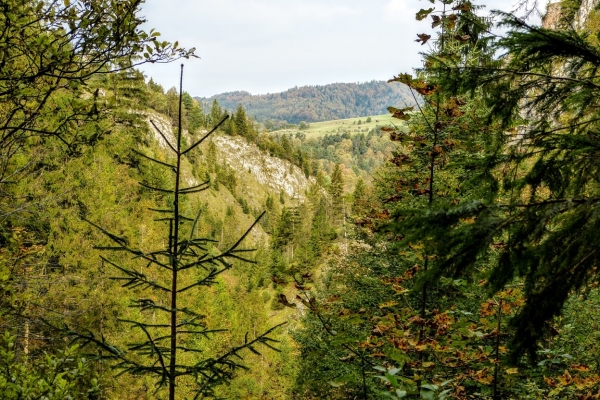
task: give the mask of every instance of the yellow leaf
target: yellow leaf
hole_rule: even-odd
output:
[[[590,371],[590,367],[587,366],[582,364],[575,364],[571,366],[574,370],[582,372],[588,372]]]

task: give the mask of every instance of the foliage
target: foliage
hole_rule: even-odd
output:
[[[247,92],[240,91],[216,95],[206,99],[196,98],[203,103],[209,103],[215,100],[228,109],[232,110],[240,104],[244,107],[249,114],[255,117],[258,121],[267,123],[274,128],[283,127],[288,124],[299,124],[303,121],[307,123],[380,114],[384,112],[388,104],[406,103],[410,104],[414,101],[404,88],[390,86],[381,81],[372,81],[363,83],[339,83],[321,86],[311,86],[295,87],[284,92],[262,95],[252,95]]]
[[[11,0],[2,4],[2,15],[0,19],[0,43],[4,51],[0,71],[0,102],[2,109],[0,120],[0,146],[2,161],[2,181],[10,180],[20,170],[12,168],[11,159],[19,153],[25,139],[34,135],[49,135],[57,137],[72,152],[77,152],[79,146],[83,143],[97,140],[99,134],[104,133],[100,126],[93,129],[80,129],[83,122],[94,122],[105,113],[108,105],[99,98],[99,89],[85,87],[95,76],[126,69],[147,62],[168,62],[181,57],[193,56],[193,50],[179,49],[178,45],[158,40],[159,32],[141,30],[140,26],[144,21],[139,15],[141,1],[137,0],[85,0],[69,2]]]
[[[3,399],[29,399],[40,398],[52,400],[85,398],[90,399],[96,398],[99,391],[97,379],[91,371],[91,362],[77,355],[77,346],[73,346],[55,354],[45,354],[41,357],[34,359],[18,359],[14,350],[15,344],[15,337],[11,336],[6,332],[0,341],[0,393]]]
[[[551,319],[560,314],[563,305],[573,291],[597,282],[596,266],[598,262],[594,234],[597,230],[597,167],[593,155],[596,150],[596,89],[593,83],[599,58],[597,49],[587,41],[587,35],[571,31],[556,31],[531,26],[509,15],[502,15],[503,23],[509,30],[506,37],[498,41],[494,48],[507,56],[478,68],[453,67],[447,84],[459,90],[472,91],[479,86],[488,108],[489,120],[502,125],[490,132],[490,143],[494,143],[487,153],[481,183],[486,192],[456,206],[445,207],[428,214],[416,214],[407,218],[406,223],[421,225],[420,238],[427,229],[428,245],[435,246],[443,256],[436,261],[433,275],[461,276],[492,251],[494,243],[501,243],[500,251],[489,276],[491,290],[498,290],[518,277],[524,278],[526,304],[513,320],[516,331],[513,350],[516,357],[526,351],[534,358],[538,343],[551,332]]]
[[[127,252],[144,263],[146,272],[133,267],[120,265],[102,256],[103,261],[116,268],[121,273],[115,279],[123,282],[123,286],[131,289],[140,288],[150,293],[133,301],[131,306],[153,314],[152,323],[141,320],[123,320],[133,328],[141,330],[145,335],[145,340],[127,344],[129,352],[122,350],[91,333],[68,332],[79,341],[96,344],[104,353],[103,358],[116,362],[115,367],[136,375],[152,375],[158,379],[157,387],[169,386],[169,399],[176,399],[176,381],[187,378],[192,380],[196,397],[215,396],[215,387],[229,382],[237,369],[246,367],[238,361],[241,351],[248,350],[257,354],[256,346],[261,344],[271,348],[274,341],[268,335],[274,328],[251,339],[246,335],[244,342],[223,354],[189,362],[182,361],[182,354],[199,351],[192,343],[201,338],[207,339],[220,331],[208,328],[203,316],[187,305],[179,306],[189,290],[213,286],[216,282],[217,277],[232,267],[231,259],[252,262],[244,255],[252,250],[240,248],[243,239],[248,235],[249,230],[226,250],[219,254],[212,249],[213,240],[196,236],[195,232],[200,214],[194,219],[184,216],[182,197],[208,189],[208,181],[183,188],[182,157],[201,144],[217,127],[184,150],[182,146],[182,113],[183,90],[179,90],[179,120],[176,143],[171,143],[166,135],[158,130],[172,152],[173,160],[160,161],[137,151],[142,157],[173,172],[175,181],[169,186],[154,186],[150,183],[140,182],[142,186],[155,192],[168,193],[172,199],[172,207],[151,210],[163,217],[158,220],[168,222],[167,245],[164,249],[145,251],[131,246],[126,238],[109,232],[93,222],[87,221],[98,228],[112,241],[113,245],[101,247],[110,250]],[[184,221],[192,222],[191,227],[184,231]],[[184,234],[190,238],[184,240]]]

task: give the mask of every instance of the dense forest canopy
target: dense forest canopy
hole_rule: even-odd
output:
[[[390,85],[382,81],[375,81],[360,83],[337,83],[326,85],[296,87],[280,93],[253,95],[247,92],[241,91],[215,95],[209,98],[197,98],[200,102],[209,104],[216,99],[221,105],[228,109],[235,109],[238,105],[242,105],[250,115],[260,122],[266,123],[270,120],[287,122],[293,124],[298,124],[303,121],[308,123],[312,122],[384,114],[390,105],[413,105],[415,100],[403,85]]]
[[[237,92],[198,101],[181,87],[166,89],[134,68],[142,62],[169,62],[195,55],[193,51],[159,40],[156,31],[143,32],[139,0],[6,1],[0,7],[0,42],[0,397],[8,399],[173,399],[196,398],[301,399],[600,399],[600,304],[597,233],[600,229],[598,68],[600,64],[600,13],[589,3],[565,1],[551,7],[541,28],[507,12],[481,16],[481,6],[466,0],[433,1],[414,16],[435,31],[416,35],[424,50],[422,68],[390,77],[390,81],[294,88],[284,93],[260,96]],[[328,132],[310,134],[309,122],[359,115],[351,125],[332,121]],[[397,122],[376,124],[369,117],[387,110]],[[495,24],[503,27],[502,36],[492,33]]]

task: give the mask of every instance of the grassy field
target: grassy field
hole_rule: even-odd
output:
[[[370,130],[378,126],[384,126],[393,124],[397,126],[401,125],[403,121],[392,118],[392,114],[379,115],[371,116],[371,123],[366,122],[368,116],[362,117],[311,123],[309,129],[305,129],[300,132],[305,133],[307,138],[323,136],[327,134],[331,134],[348,132],[352,134],[361,133],[366,133]],[[299,131],[297,127],[294,129],[283,129],[274,132],[276,133],[295,133]],[[359,120],[362,123],[359,125]]]

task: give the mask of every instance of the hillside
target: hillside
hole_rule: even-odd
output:
[[[0,203],[3,210],[24,209],[6,213],[0,229],[0,290],[15,297],[15,303],[0,302],[0,324],[8,335],[2,340],[16,340],[16,353],[10,353],[10,368],[22,364],[23,357],[28,357],[29,369],[14,381],[39,380],[35,374],[43,370],[44,353],[61,354],[63,332],[48,327],[68,327],[105,340],[112,348],[125,349],[133,342],[144,340],[142,333],[121,320],[151,321],[159,330],[167,326],[164,314],[131,306],[140,295],[161,307],[170,301],[164,290],[158,293],[146,288],[127,290],[128,284],[122,286],[123,271],[114,265],[135,269],[137,276],[152,282],[169,282],[164,272],[114,249],[103,231],[116,233],[139,254],[148,254],[167,245],[168,225],[158,215],[173,205],[173,143],[177,143],[175,113],[178,95],[150,82],[146,83],[140,73],[133,71],[91,81],[89,90],[112,107],[100,121],[110,128],[95,141],[82,144],[77,155],[67,154],[55,140],[39,140],[23,143],[21,157],[11,159],[13,169],[23,160],[32,160],[22,178],[8,186]],[[197,363],[204,357],[215,357],[281,323],[288,324],[270,335],[280,353],[261,346],[261,356],[245,351],[243,364],[253,368],[238,371],[214,392],[225,398],[289,398],[295,381],[295,344],[288,333],[299,325],[300,311],[282,306],[281,295],[293,298],[300,293],[298,287],[287,283],[297,270],[308,282],[322,255],[329,251],[340,232],[339,201],[321,182],[329,182],[329,167],[309,158],[294,141],[256,130],[257,126],[239,112],[214,134],[181,158],[181,184],[186,187],[204,186],[201,191],[191,191],[179,202],[182,217],[199,216],[194,225],[182,223],[182,229],[207,241],[206,254],[219,254],[234,245],[264,210],[266,214],[241,243],[247,263],[233,257],[208,287],[180,294],[180,303],[187,309],[195,308],[208,325],[224,332],[182,341],[196,351],[181,358],[186,362]],[[99,381],[97,391],[102,398],[142,399],[154,383],[151,377],[135,380],[127,374],[115,381],[109,360],[93,365],[82,362],[81,388],[89,388],[88,378]],[[184,92],[182,116],[182,146],[198,142],[223,115],[204,114],[199,104]],[[204,272],[200,269],[178,279],[189,288]],[[183,397],[193,396],[192,384],[182,386]],[[0,398],[4,398],[2,378],[0,373]],[[89,121],[81,129],[96,128]],[[81,351],[96,351],[91,345]],[[164,388],[156,396],[164,397]]]
[[[320,86],[308,86],[296,87],[280,93],[253,95],[244,91],[239,91],[220,94],[207,98],[195,98],[208,107],[215,99],[223,107],[229,110],[234,110],[240,104],[246,109],[247,113],[258,121],[263,122],[268,129],[285,123],[298,124],[302,121],[311,122],[351,118],[369,115],[378,115],[386,112],[388,106],[395,105],[413,104],[414,100],[406,86],[396,83],[390,83],[375,81],[360,83],[337,83]]]
[[[95,0],[54,2],[40,0],[6,2],[0,22],[4,51],[0,69],[0,400],[118,399],[363,400],[477,399],[481,400],[600,399],[600,179],[600,12],[594,9],[600,0],[568,1],[552,6],[541,29],[515,15],[478,15],[479,6],[460,0],[431,0],[434,5],[415,14],[436,35],[418,34],[423,64],[414,74],[400,74],[391,81],[295,88],[279,94],[255,96],[241,91],[198,101],[180,87],[166,90],[131,64],[175,61],[194,54],[138,29],[144,20],[137,0]],[[406,107],[402,84],[421,94],[416,107]],[[503,37],[491,31],[500,17]]]
[[[331,134],[337,134],[350,133],[348,134],[366,133],[373,129],[377,129],[383,126],[400,125],[401,121],[397,119],[393,118],[392,114],[387,114],[365,116],[336,120],[330,120],[307,124],[305,127],[301,128],[292,126],[271,132],[277,134],[294,134],[299,133],[309,139],[315,138]]]

